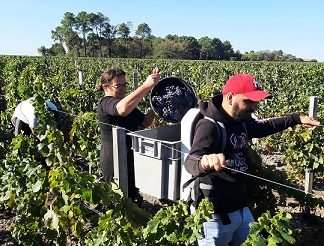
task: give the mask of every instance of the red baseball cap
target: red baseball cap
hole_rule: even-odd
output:
[[[236,94],[241,94],[248,98],[249,99],[256,102],[262,100],[262,99],[271,98],[271,94],[268,93],[261,89],[260,84],[254,77],[248,74],[239,74],[232,76],[226,83],[223,87],[222,92],[223,96],[230,92]]]

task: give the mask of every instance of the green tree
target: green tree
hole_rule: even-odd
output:
[[[132,26],[131,22],[126,22],[128,23],[122,23],[118,25],[117,30],[117,34],[121,36],[124,39],[125,43],[125,45],[129,37],[131,30],[131,24]]]
[[[200,48],[200,59],[203,60],[210,60],[214,59],[215,49],[215,48],[213,44],[213,40],[210,38],[206,36],[201,38],[198,41]]]
[[[123,52],[122,51],[122,56],[127,57],[128,51],[128,44],[127,44],[130,38],[131,28],[132,25],[131,22],[126,22],[128,23],[122,23],[117,26],[117,34],[121,37],[124,42],[124,48],[120,47]]]
[[[94,57],[101,56],[100,52],[99,43],[99,38],[97,34],[93,33],[89,33],[87,37],[87,50],[88,56]]]
[[[64,15],[63,20],[61,22],[62,26],[65,28],[70,30],[71,32],[73,29],[74,25],[76,22],[76,20],[74,14],[70,12],[66,12]]]
[[[105,16],[100,12],[96,13],[98,14],[90,13],[89,15],[89,19],[90,25],[92,29],[94,35],[92,35],[93,40],[92,43],[95,44],[95,47],[98,47],[100,57],[102,56],[102,52],[103,34],[104,28],[107,23],[109,23],[109,18]]]
[[[129,51],[128,47],[126,46],[125,45],[124,40],[121,38],[118,38],[114,39],[112,44],[113,48],[113,52],[114,56],[124,58],[128,57]]]
[[[70,12],[66,12],[64,15],[63,19],[61,21],[61,25],[52,30],[52,39],[55,41],[59,41],[67,51],[67,53],[72,54],[77,54],[80,46],[80,39],[75,30],[74,29],[75,23],[76,23],[74,14]]]
[[[264,57],[262,52],[258,51],[254,52],[256,51],[253,51],[253,50],[249,52],[245,52],[242,56],[242,60],[247,61],[260,61],[264,60]]]
[[[55,41],[60,41],[61,43],[65,42],[64,31],[62,27],[60,26],[59,26],[55,28],[56,29],[51,31],[52,35],[52,39]]]
[[[178,38],[177,36],[167,35],[165,39],[159,38],[155,38],[153,42],[153,55],[155,58],[166,59],[182,59],[185,51],[184,52],[184,47],[179,41],[178,43]]]
[[[65,55],[66,53],[64,48],[62,44],[60,43],[54,43],[49,50],[49,54],[53,56],[58,56]]]
[[[140,25],[139,23],[137,30],[135,31],[135,35],[136,35],[140,38],[141,42],[140,53],[140,58],[143,58],[144,52],[144,43],[151,35],[151,28],[145,23],[141,23]]]
[[[213,60],[225,60],[224,47],[224,46],[222,42],[219,38],[214,38],[212,41],[213,48],[214,52],[213,56]]]
[[[112,25],[108,22],[105,22],[103,26],[102,36],[102,41],[106,47],[106,52],[108,57],[111,57],[112,55],[112,45],[116,35],[117,31],[117,27]]]
[[[38,53],[43,56],[47,55],[48,53],[48,49],[44,46],[40,46],[42,47],[38,48]]]
[[[184,50],[183,59],[191,59],[198,60],[199,58],[199,53],[200,53],[198,40],[196,38],[189,36],[181,36],[180,38],[179,36],[179,41],[180,41],[182,45]]]
[[[84,55],[87,56],[87,49],[86,34],[91,31],[92,31],[90,19],[90,16],[85,11],[81,11],[76,17],[75,19],[76,23],[75,24],[76,28],[82,35],[83,45],[84,51]]]
[[[223,42],[224,54],[224,55],[223,59],[226,60],[236,60],[235,58],[235,54],[231,44],[230,42],[226,40],[226,41]]]
[[[240,51],[238,50],[236,51],[235,51],[233,60],[240,61],[242,59],[242,55]]]

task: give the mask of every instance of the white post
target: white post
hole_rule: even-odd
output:
[[[318,101],[318,97],[316,96],[311,96],[310,98],[309,113],[309,117],[316,118],[317,118],[317,113]]]
[[[83,76],[82,71],[78,71],[79,81],[80,90],[81,89],[85,88],[84,87],[83,80]]]
[[[113,127],[112,131],[113,135],[113,150],[114,172],[114,180],[122,191],[125,197],[128,197],[128,179],[127,158],[126,136],[126,134],[125,129],[117,127]]]
[[[74,61],[75,65],[75,66],[78,70],[79,86],[80,89],[83,89],[84,88],[83,79],[83,75],[81,70],[80,72],[80,67],[77,60]]]
[[[305,174],[305,185],[304,189],[306,193],[310,193],[312,192],[313,180],[313,174],[312,169],[306,169]],[[316,118],[317,116],[318,98],[319,97],[313,96],[310,97],[309,113],[309,117]]]

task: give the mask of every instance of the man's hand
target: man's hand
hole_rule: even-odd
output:
[[[160,76],[159,69],[156,67],[155,67],[152,72],[153,73],[149,75],[144,83],[144,85],[150,88],[154,87],[158,82],[160,80]]]
[[[201,159],[200,163],[203,169],[207,171],[210,170],[214,170],[219,171],[225,167],[226,166],[226,162],[224,154],[220,153],[219,154],[215,154],[203,155],[202,159]]]
[[[302,125],[304,125],[309,128],[315,128],[315,127],[320,125],[320,122],[310,117],[306,116],[300,116],[300,120]]]

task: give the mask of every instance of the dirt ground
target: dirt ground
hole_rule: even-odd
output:
[[[0,245],[10,246],[17,245],[18,245],[18,243],[14,241],[14,240],[11,236],[11,234],[9,230],[11,224],[12,224],[14,215],[7,212],[8,211],[0,210]]]

